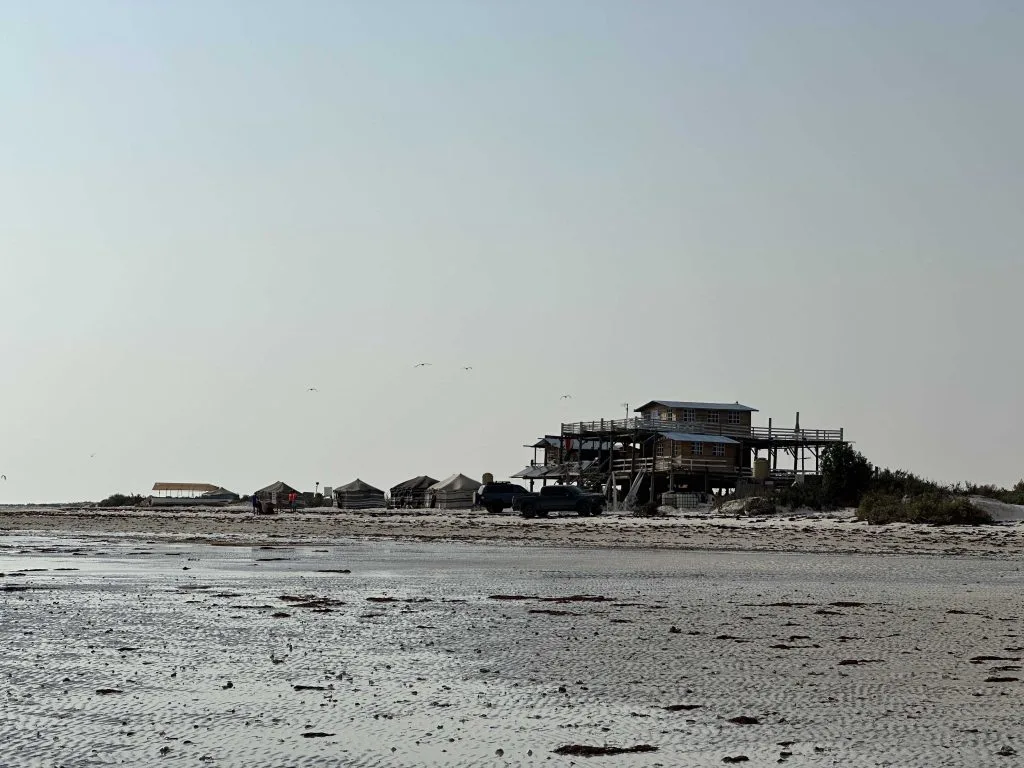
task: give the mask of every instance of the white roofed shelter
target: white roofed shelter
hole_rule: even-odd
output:
[[[475,496],[482,482],[470,478],[462,474],[455,474],[435,484],[428,489],[428,505],[443,509],[469,509],[474,506]]]

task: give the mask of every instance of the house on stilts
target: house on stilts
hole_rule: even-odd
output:
[[[822,450],[846,442],[843,428],[809,428],[801,426],[799,412],[793,427],[779,427],[769,418],[764,426],[752,424],[755,408],[738,403],[653,400],[638,408],[629,418],[563,423],[558,435],[548,435],[528,447],[535,451],[531,464],[511,477],[529,481],[532,490],[536,483],[578,484],[622,498],[631,493],[639,502],[660,501],[663,494],[676,492],[704,494],[753,486],[784,486],[820,475]]]

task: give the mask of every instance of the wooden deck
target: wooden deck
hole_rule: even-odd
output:
[[[700,435],[721,436],[732,438],[751,447],[763,447],[795,445],[824,445],[844,441],[843,429],[805,429],[748,426],[724,423],[686,422],[635,417],[630,419],[592,421],[565,423],[561,424],[561,434],[567,436],[603,436],[608,437],[671,432]]]
[[[630,476],[632,471],[639,472],[684,475],[700,475],[707,474],[713,477],[752,479],[752,467],[741,467],[722,459],[695,459],[671,457],[637,457],[634,462],[631,458],[614,459],[611,468],[620,482]],[[566,462],[561,464],[555,463],[548,464],[538,463],[532,465],[530,469],[535,470],[534,474],[524,476],[520,474],[511,476],[523,479],[560,481],[565,478],[575,481],[581,474],[580,462]],[[776,480],[791,480],[803,472],[791,469],[778,468],[770,470],[769,479]],[[592,462],[584,462],[582,469],[584,475],[590,474],[588,470],[593,471]],[[607,479],[608,472],[605,467],[593,474]]]

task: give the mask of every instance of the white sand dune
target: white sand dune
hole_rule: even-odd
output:
[[[426,766],[531,765],[720,766],[728,758],[757,766],[985,766],[1017,764],[999,752],[1024,751],[1024,629],[1024,576],[1014,559],[564,548],[354,540],[334,546],[279,547],[168,543],[168,539],[10,535],[0,539],[0,671],[5,698],[0,717],[0,766],[175,765],[246,766]],[[553,753],[569,745],[630,747],[647,744],[658,751],[587,760]]]
[[[973,496],[969,498],[973,505],[978,508],[989,513],[995,522],[1020,522],[1024,521],[1024,505],[1007,504],[990,498],[977,496]]]

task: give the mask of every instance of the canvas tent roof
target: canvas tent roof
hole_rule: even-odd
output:
[[[280,481],[278,481],[270,485],[255,492],[258,494],[281,493],[298,493],[297,490]]]
[[[682,401],[658,400],[653,400],[635,409],[635,412],[639,412],[648,407],[654,405],[660,405],[668,408],[675,409],[711,410],[728,411],[738,411],[757,412],[756,408],[744,405],[737,402],[733,403],[696,402]]]
[[[441,491],[450,491],[475,490],[479,489],[481,482],[472,479],[462,474],[454,474],[442,481],[436,483],[430,487],[430,490]]]
[[[438,481],[432,477],[426,476],[417,476],[396,485],[391,488],[392,495],[396,492],[406,491],[425,490],[435,485]]]
[[[236,497],[239,495],[222,487],[214,487],[214,489],[203,494],[205,496],[231,496]]]
[[[383,491],[370,485],[358,478],[357,479],[345,485],[334,488],[334,493],[365,492],[379,493],[383,495]]]

